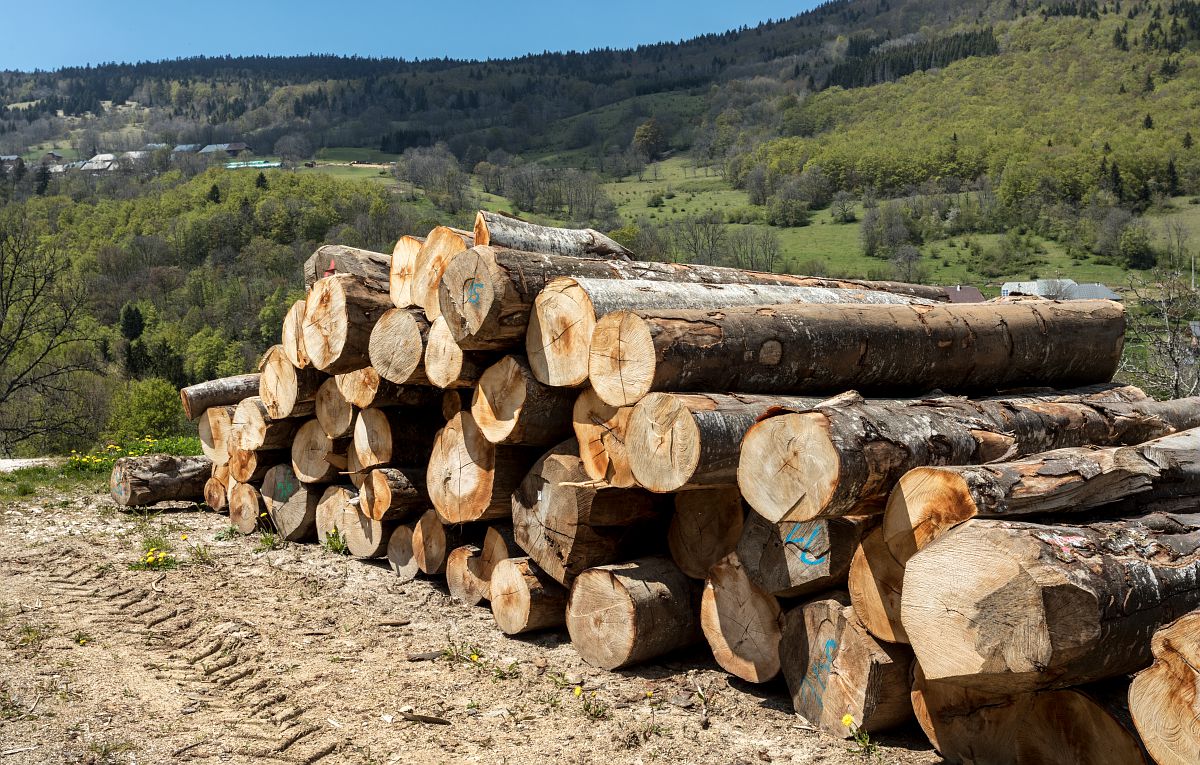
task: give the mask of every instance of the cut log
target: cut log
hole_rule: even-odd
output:
[[[751,512],[745,522],[740,539],[735,543],[738,557],[748,577],[756,584],[777,597],[799,597],[845,586],[853,555],[862,537],[873,524],[872,519],[852,518],[820,519],[816,521],[773,523]]]
[[[428,575],[436,575],[444,572],[449,551],[463,542],[463,526],[444,526],[433,509],[429,509],[417,520],[414,526],[412,540],[413,555],[420,571]]]
[[[407,309],[393,308],[382,315],[371,331],[368,350],[372,367],[380,377],[397,385],[420,385],[429,383],[424,371],[424,359],[430,323],[419,309]]]
[[[472,233],[444,226],[439,226],[431,231],[419,250],[416,257],[411,285],[411,298],[413,303],[423,309],[426,317],[431,321],[440,315],[438,287],[447,264],[453,256],[470,248],[473,244]]]
[[[316,417],[327,436],[331,438],[339,438],[352,436],[356,412],[355,407],[345,399],[337,383],[337,377],[329,377],[322,384],[315,399],[315,411]]]
[[[1186,765],[1200,761],[1200,675],[1200,611],[1186,615],[1156,631],[1151,641],[1152,665],[1134,677],[1128,693],[1129,705],[1133,720],[1149,753],[1159,765]]]
[[[468,411],[464,411],[454,417],[437,433],[428,462],[426,485],[431,501],[444,523],[452,524],[511,517],[511,496],[539,455],[537,449],[523,446],[494,445],[485,438]]]
[[[427,336],[424,360],[424,371],[429,383],[439,388],[452,389],[473,387],[483,373],[495,360],[494,355],[475,352],[464,352],[459,346],[450,332],[444,317],[439,317],[431,323]]]
[[[272,417],[262,399],[256,395],[245,399],[236,407],[232,420],[233,437],[236,448],[245,451],[268,450],[289,447],[301,421],[294,419],[280,420]]]
[[[440,404],[440,395],[429,388],[396,384],[382,378],[374,368],[366,367],[353,372],[337,375],[335,379],[340,391],[347,402],[361,409],[399,406],[410,407],[428,407]]]
[[[270,469],[264,477],[261,491],[262,499],[269,517],[280,538],[289,542],[302,542],[315,540],[316,526],[316,509],[323,491],[320,487],[302,484],[296,476],[290,464],[280,464]]]
[[[834,597],[812,601],[788,611],[784,618],[780,652],[783,657],[783,670],[796,712],[827,734],[844,738],[851,736],[850,728],[842,723],[844,716],[849,715],[857,729],[872,734],[898,726],[912,717],[910,673],[913,653],[907,647],[880,643],[874,639],[856,619],[844,593],[839,593]]]
[[[490,599],[491,577],[495,567],[500,561],[516,555],[516,548],[511,529],[492,525],[487,531],[480,546],[470,544],[461,546],[453,550],[448,557],[446,567],[447,585],[451,595],[468,605],[477,605]]]
[[[578,576],[572,588],[566,611],[566,623],[573,647],[587,663],[610,671],[648,661],[693,644],[702,639],[697,607],[701,588],[666,557],[648,557],[629,562],[589,569]]]
[[[368,476],[372,468],[365,468],[359,463],[358,454],[353,448],[348,448],[346,455],[344,468],[339,471],[361,494],[360,505],[365,511],[373,502],[368,491],[364,491]]]
[[[110,477],[110,493],[115,503],[127,507],[142,507],[164,502],[203,502],[205,486],[212,473],[212,461],[207,457],[193,456],[149,455],[138,457],[124,457],[117,459]]]
[[[213,464],[211,477],[205,482],[204,491],[204,503],[217,512],[228,511],[228,498],[229,484],[232,479],[229,475],[229,468],[227,463],[221,464]]]
[[[864,401],[848,395],[829,400],[811,412],[780,413],[753,426],[743,439],[738,479],[745,500],[768,520],[779,521],[882,512],[888,493],[908,470],[927,465],[968,465],[1023,456],[1049,450],[1086,444],[1113,445],[1135,443],[1200,425],[1200,399],[1165,402],[1148,401],[1136,388],[1110,388],[969,401],[950,397],[918,401]]]
[[[719,486],[736,486],[738,464],[743,436],[762,415],[775,408],[807,409],[820,403],[822,399],[741,394],[677,394],[655,393],[643,398],[633,409],[626,428],[624,443],[631,471],[637,484],[658,493]]]
[[[305,288],[311,290],[323,278],[336,274],[352,275],[360,278],[373,289],[385,293],[389,292],[391,257],[386,254],[340,245],[326,245],[317,249],[315,253],[307,259],[304,265]]]
[[[765,683],[780,673],[781,610],[777,599],[749,579],[735,552],[711,567],[705,582],[701,603],[701,624],[704,635],[719,665],[729,673],[751,683]]]
[[[921,392],[932,388],[979,391],[1034,385],[1069,386],[1108,382],[1120,362],[1125,326],[1124,307],[1111,301],[1040,302],[1015,304],[903,305],[811,305],[613,312],[597,321],[590,352],[589,380],[599,396],[611,405],[632,405],[652,391],[732,390],[742,392],[812,394],[852,389]]]
[[[919,303],[932,306],[933,302],[879,291],[838,289],[804,286],[761,284],[713,284],[636,280],[560,277],[549,282],[535,300],[526,335],[526,349],[530,365],[538,380],[548,385],[578,387],[588,382],[590,346],[597,320],[611,312],[632,310],[715,309],[731,307],[794,304],[876,304],[909,305]]]
[[[637,486],[630,465],[625,440],[632,407],[613,407],[603,402],[589,387],[583,391],[576,400],[572,414],[572,423],[584,468],[590,478],[621,488]]]
[[[364,470],[387,464],[411,465],[424,464],[429,458],[434,433],[437,427],[436,413],[427,407],[423,409],[413,408],[389,409],[364,409],[360,411],[355,424],[352,448],[355,454],[359,469]]]
[[[236,406],[210,406],[198,419],[198,433],[204,455],[213,461],[214,465],[222,465],[227,463],[229,459],[229,447],[232,436],[233,416]]]
[[[329,483],[337,477],[339,468],[336,464],[338,455],[344,455],[346,449],[349,445],[349,439],[330,439],[318,420],[310,420],[302,425],[297,431],[291,449],[291,464],[298,479],[304,483]],[[344,456],[341,461],[345,467]]]
[[[852,603],[859,618],[871,634],[884,641],[906,644],[910,642],[901,617],[903,581],[905,568],[904,563],[896,559],[886,542],[883,528],[876,528],[862,538],[861,542],[854,550],[848,576],[848,587]]]
[[[463,411],[469,411],[473,392],[468,389],[444,390],[441,405],[441,412],[444,420],[448,421],[458,414]]]
[[[330,486],[325,489],[316,511],[316,522],[318,541],[325,545],[330,533],[336,530],[350,555],[362,559],[382,557],[386,554],[390,537],[396,524],[389,522],[374,521],[357,509],[357,493],[349,486]]]
[[[736,549],[742,535],[745,515],[739,491],[735,488],[718,488],[678,493],[674,498],[674,510],[668,530],[668,546],[673,560],[687,576],[701,580],[706,578],[711,567]]]
[[[1044,526],[1027,523],[974,519],[956,527],[911,558],[905,569],[901,611],[903,624],[927,678],[948,681],[990,693],[1012,693],[1070,686],[1134,672],[1151,664],[1150,639],[1155,630],[1200,605],[1200,514],[1154,514],[1138,518],[1076,526]]]
[[[975,692],[950,683],[925,680],[916,664],[911,699],[916,718],[932,744],[947,762],[977,765],[1007,765],[1011,763],[1036,763],[1048,765],[1076,765],[1083,762],[1101,765],[1136,765],[1147,761],[1130,724],[1119,691],[1124,682],[1003,697]],[[1158,760],[1162,763],[1192,763],[1197,760]]]
[[[492,571],[491,596],[491,608],[496,625],[506,634],[511,635],[563,626],[569,591],[542,571],[528,558],[511,558],[499,562]]]
[[[401,523],[396,525],[389,538],[386,554],[390,567],[402,584],[413,581],[420,572],[414,553],[413,542],[413,525]]]
[[[236,405],[246,398],[252,396],[257,396],[259,392],[259,374],[255,373],[223,378],[201,383],[181,389],[180,395],[185,415],[189,420],[196,420],[206,410],[211,407]]]
[[[487,369],[478,381],[471,407],[472,415],[480,430],[490,442],[500,444],[522,444],[536,446],[548,446],[559,442],[571,435],[571,415],[576,395],[571,391],[544,385],[535,380],[525,358],[509,354]]]
[[[276,345],[267,350],[260,365],[261,374],[259,396],[267,414],[271,419],[280,420],[291,418],[313,416],[315,409],[315,397],[326,376],[312,367],[298,368],[287,357],[282,345]]]
[[[431,505],[425,489],[425,474],[423,470],[412,468],[377,468],[370,471],[364,484],[362,510],[375,520],[407,520]]]
[[[250,483],[238,482],[232,489],[229,499],[229,513],[230,523],[244,534],[250,534],[262,527],[269,526],[268,519],[261,495],[258,489]]]
[[[567,586],[586,569],[627,559],[646,551],[649,540],[659,541],[662,536],[648,532],[647,524],[664,524],[667,514],[663,502],[646,492],[635,489],[620,489],[589,481],[576,454],[577,444],[572,440],[555,447],[537,461],[512,495],[511,504],[515,541],[548,576]]]
[[[389,289],[391,300],[396,307],[403,308],[408,308],[414,305],[412,298],[412,283],[417,255],[426,238],[407,235],[402,237],[397,241],[392,254],[389,275]]]
[[[633,260],[633,253],[608,236],[592,229],[572,229],[551,227],[535,224],[505,214],[480,210],[476,217],[473,231],[475,244],[486,245],[571,257],[628,260]]]
[[[374,291],[358,277],[346,274],[340,274],[322,279],[313,286],[306,303],[303,339],[305,349],[314,367],[329,374],[341,374],[368,366],[370,332],[381,315],[393,307],[387,295]]]
[[[280,344],[286,357],[299,370],[310,366],[310,361],[304,348],[303,341],[303,331],[306,300],[297,300],[286,314],[282,327]]]
[[[228,464],[230,477],[234,480],[242,483],[259,482],[272,466],[288,459],[289,454],[287,449],[274,449],[252,450],[239,448],[235,445],[230,452],[230,459]]]

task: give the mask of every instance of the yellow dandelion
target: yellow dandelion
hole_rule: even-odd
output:
[[[87,639],[83,638],[81,638],[79,642],[79,645],[84,645],[87,643]]]
[[[186,541],[188,539],[188,535],[185,533],[186,534],[181,534],[181,539],[182,541]]]
[[[653,691],[646,691],[644,695],[648,698],[652,698],[653,696]]]
[[[267,515],[267,513],[266,512],[262,512],[261,514],[260,512],[260,517],[266,517]]]
[[[852,715],[846,713],[841,719],[841,723],[846,727],[851,727],[854,721]]]
[[[582,696],[583,691],[581,686],[576,686],[573,691],[574,695],[578,697]]]
[[[472,653],[470,656],[470,660],[473,662],[477,662],[479,660],[479,656],[476,654]]]

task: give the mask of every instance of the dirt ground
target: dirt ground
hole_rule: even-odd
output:
[[[146,517],[121,513],[98,488],[4,502],[0,514],[0,765],[35,763],[283,762],[298,763],[726,763],[930,763],[940,761],[915,728],[888,739],[873,758],[848,753],[848,743],[814,732],[792,711],[782,683],[757,688],[729,678],[701,651],[617,674],[590,668],[577,657],[563,631],[510,640],[495,630],[488,609],[451,602],[443,582],[432,580],[399,585],[385,565],[336,556],[310,544],[265,550],[261,536],[229,537],[223,516],[181,507]],[[167,572],[130,570],[143,554],[143,540],[159,535],[170,541],[180,566]]]

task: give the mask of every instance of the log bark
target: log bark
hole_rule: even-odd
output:
[[[1040,302],[1035,303],[934,306],[884,305],[813,305],[742,307],[718,310],[617,311],[598,320],[590,349],[589,379],[600,398],[613,405],[632,405],[652,391],[726,390],[753,393],[817,394],[854,390],[920,393],[934,388],[975,392],[1034,385],[1069,387],[1109,381],[1121,358],[1125,325],[1124,307],[1111,301]]]
[[[352,447],[359,470],[368,470],[375,467],[388,464],[409,465],[424,464],[430,457],[434,433],[437,427],[436,413],[429,408],[406,407],[398,409],[362,409],[355,423]]]
[[[478,546],[471,544],[459,546],[449,554],[446,565],[447,585],[451,595],[471,607],[490,600],[491,577],[496,565],[501,561],[516,555],[517,551],[511,528],[492,526],[487,529],[482,543]]]
[[[927,465],[968,465],[1013,458],[1050,450],[1087,444],[1112,445],[1135,443],[1200,425],[1200,399],[1163,402],[1148,401],[1136,388],[1099,388],[970,401],[951,397],[912,401],[864,401],[853,396],[840,396],[808,412],[781,412],[753,426],[743,439],[738,481],[747,502],[768,520],[785,521],[882,512],[888,493],[908,470]]]
[[[514,355],[507,355],[487,369],[480,378],[475,391],[471,409],[472,415],[480,430],[489,441],[498,444],[521,444],[533,446],[548,446],[559,442],[571,435],[571,415],[576,396],[572,391],[545,386],[535,379],[525,359]]]
[[[324,545],[329,535],[335,528],[344,542],[350,555],[362,559],[382,557],[386,554],[390,537],[395,527],[395,523],[374,521],[357,509],[357,493],[349,486],[329,486],[324,491],[316,511],[316,522],[318,541]]]
[[[115,503],[127,507],[142,507],[164,502],[203,502],[205,485],[212,474],[212,462],[208,457],[192,456],[149,455],[141,457],[124,457],[116,460],[110,479],[110,493]]]
[[[624,443],[631,471],[637,484],[655,492],[672,492],[682,490],[737,485],[737,471],[743,436],[762,415],[777,407],[807,409],[819,404],[822,399],[742,394],[677,394],[655,393],[644,398],[635,405],[628,422]]]
[[[573,440],[556,446],[536,462],[512,495],[511,506],[515,541],[547,575],[566,586],[586,569],[627,559],[646,551],[647,542],[660,540],[661,536],[650,532],[648,525],[663,525],[667,515],[663,502],[642,490],[613,488],[588,480],[575,453],[577,446]]]
[[[228,495],[230,479],[228,463],[218,464],[214,463],[211,477],[205,482],[204,491],[204,503],[217,512],[228,512]]]
[[[255,373],[218,379],[201,383],[181,389],[180,395],[185,417],[194,421],[210,407],[236,405],[246,398],[252,396],[257,396],[259,392],[259,374]]]
[[[864,536],[853,552],[848,578],[848,587],[852,603],[859,618],[871,634],[881,640],[896,643],[908,644],[910,640],[904,627],[901,610],[905,563],[897,560],[886,542],[883,528],[876,528]]]
[[[566,612],[566,623],[573,647],[587,663],[610,671],[648,661],[693,644],[702,639],[697,607],[700,588],[667,557],[649,557],[629,562],[589,569],[580,575],[571,589]]]
[[[494,355],[476,352],[464,352],[459,346],[450,332],[445,318],[440,316],[431,323],[427,336],[424,359],[424,371],[429,383],[437,387],[447,389],[457,389],[473,387],[485,371],[496,360]]]
[[[834,597],[815,600],[788,611],[784,617],[780,652],[783,657],[783,670],[796,712],[827,734],[843,738],[851,736],[849,727],[841,721],[848,714],[857,728],[872,734],[899,726],[913,715],[909,696],[912,653],[907,647],[880,643],[874,639],[856,619],[844,593],[838,593]]]
[[[232,437],[233,417],[236,406],[210,406],[198,419],[198,433],[203,454],[213,461],[214,465],[223,465],[228,462],[230,441]]]
[[[271,416],[263,400],[258,395],[243,400],[235,410],[232,421],[233,437],[236,448],[245,451],[263,451],[289,447],[299,426],[303,421],[296,419],[276,419]]]
[[[345,399],[337,383],[337,377],[329,377],[322,382],[315,399],[315,415],[326,435],[331,438],[339,438],[352,436],[356,413],[355,407]]]
[[[1183,765],[1200,762],[1200,610],[1184,616],[1156,631],[1151,641],[1152,665],[1134,677],[1128,693],[1129,705],[1133,720],[1149,753],[1159,765]]]
[[[589,387],[583,391],[576,400],[572,413],[572,423],[584,468],[590,478],[621,488],[629,488],[637,485],[630,465],[626,443],[628,425],[633,407],[612,407],[601,400]]]
[[[318,420],[310,420],[302,425],[297,431],[291,449],[291,463],[296,476],[301,482],[319,484],[332,482],[337,477],[339,469],[337,462],[345,467],[344,454],[349,445],[349,439],[330,439]]]
[[[481,433],[469,412],[464,411],[449,421],[436,435],[427,467],[426,486],[432,503],[443,522],[451,524],[507,518],[512,514],[511,495],[538,457],[538,450],[530,447],[491,444]]]
[[[730,553],[734,551],[743,532],[745,513],[737,488],[718,488],[678,493],[674,498],[674,509],[668,530],[668,548],[675,563],[687,576],[701,580],[706,578],[711,567]]]
[[[857,517],[798,522],[773,523],[751,512],[736,543],[738,558],[751,581],[777,597],[799,597],[845,586],[853,555],[862,537],[874,524],[871,519]]]
[[[750,580],[735,552],[711,567],[705,582],[700,611],[702,630],[718,664],[729,673],[751,683],[765,683],[780,673],[781,610],[777,599]]]
[[[339,389],[347,402],[361,409],[399,406],[406,407],[425,407],[440,405],[440,395],[426,387],[399,385],[382,378],[374,368],[366,367],[349,373],[337,375],[335,379]]]
[[[414,553],[413,540],[413,534],[414,528],[412,524],[398,523],[389,537],[386,553],[390,567],[402,584],[413,581],[420,572]]]
[[[542,571],[528,558],[511,558],[498,562],[492,573],[491,596],[491,608],[496,625],[506,634],[512,635],[563,626],[569,591]]]
[[[431,321],[440,315],[439,296],[438,288],[443,274],[450,259],[474,245],[472,233],[444,226],[439,226],[431,231],[422,245],[416,257],[411,285],[411,300],[424,311],[426,318]]]
[[[270,526],[262,497],[258,489],[250,483],[237,482],[229,495],[229,516],[231,524],[244,534],[250,534],[262,527]]]
[[[628,261],[633,259],[633,253],[608,236],[592,229],[575,229],[559,228],[535,224],[502,213],[479,211],[475,220],[473,235],[475,244],[486,245],[579,258],[615,259]]]
[[[298,300],[291,307],[285,316],[282,327],[280,344],[285,355],[295,368],[302,369],[310,366],[310,361],[304,348],[303,339],[303,331],[306,301]]]
[[[958,526],[912,557],[905,569],[901,611],[903,623],[926,677],[994,693],[1009,693],[1071,686],[1134,672],[1151,664],[1150,639],[1156,629],[1200,606],[1200,515],[1164,514],[1077,526],[1045,526],[1017,522],[974,519]]]
[[[230,452],[230,460],[228,464],[230,477],[234,480],[242,483],[259,482],[272,466],[288,459],[289,449],[266,449],[256,450],[244,449],[234,446]]]
[[[544,384],[578,388],[588,382],[590,346],[597,321],[608,313],[631,310],[718,309],[729,307],[798,304],[849,304],[936,305],[932,302],[881,291],[767,284],[715,284],[573,277],[560,277],[550,281],[535,299],[526,335],[526,351],[535,377]]]
[[[311,290],[320,279],[336,274],[352,275],[361,279],[373,289],[385,293],[389,292],[391,257],[387,254],[341,245],[326,245],[318,248],[304,263],[305,288]]]
[[[316,509],[322,493],[321,487],[300,483],[290,464],[278,464],[270,469],[264,477],[260,492],[268,515],[280,538],[289,542],[303,542],[316,540]]]
[[[282,345],[275,345],[266,352],[260,365],[261,374],[259,392],[259,397],[269,417],[276,420],[312,416],[315,410],[315,397],[326,376],[312,367],[298,368],[289,360]]]
[[[371,331],[368,350],[372,367],[380,377],[397,385],[424,385],[430,383],[424,372],[424,359],[430,323],[420,310],[393,308],[382,315]]]
[[[375,520],[407,520],[431,505],[425,487],[425,474],[423,470],[415,468],[377,468],[370,471],[363,486],[363,494],[362,510]]]
[[[401,237],[394,247],[391,259],[389,274],[389,289],[390,297],[394,305],[399,308],[411,308],[414,304],[412,298],[412,280],[416,263],[416,258],[426,238],[407,235]]]
[[[392,305],[387,295],[373,290],[361,279],[352,275],[341,274],[319,280],[313,287],[306,301],[303,340],[305,349],[314,367],[329,374],[341,374],[369,366],[369,343],[371,331],[378,320]]]

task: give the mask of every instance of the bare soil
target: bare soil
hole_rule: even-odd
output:
[[[577,658],[563,631],[510,640],[494,629],[489,610],[452,602],[442,581],[430,580],[400,585],[385,564],[342,558],[311,544],[266,550],[261,536],[226,538],[227,518],[189,506],[144,516],[121,513],[97,487],[5,503],[0,516],[0,765],[35,763],[289,762],[294,763],[726,763],[930,763],[940,761],[915,727],[887,738],[876,756],[851,755],[848,743],[814,732],[792,711],[782,682],[758,688],[728,678],[702,649],[627,673],[592,669]],[[143,540],[158,535],[170,541],[179,566],[169,571],[129,569],[143,554]]]

